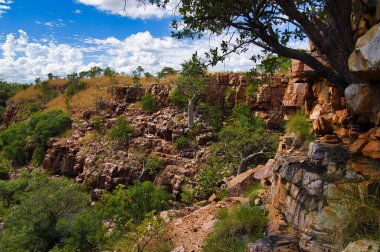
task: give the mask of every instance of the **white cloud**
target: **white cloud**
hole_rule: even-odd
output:
[[[65,27],[66,25],[62,19],[59,19],[55,21],[45,21],[47,22],[38,21],[34,22],[39,25],[44,25],[48,27],[49,28],[61,27]]]
[[[104,39],[82,38],[81,46],[75,46],[53,42],[54,38],[46,38],[31,42],[26,32],[19,30],[18,35],[8,34],[5,40],[0,46],[3,57],[0,57],[0,79],[12,81],[31,82],[38,77],[46,78],[46,75],[50,72],[60,76],[64,76],[72,72],[77,72],[85,70],[94,65],[105,67],[110,67],[119,72],[131,73],[137,66],[141,65],[145,70],[154,74],[161,70],[164,66],[169,66],[179,70],[182,62],[191,58],[191,56],[196,50],[201,56],[212,47],[218,47],[222,38],[210,38],[194,41],[188,41],[178,40],[168,36],[160,37],[154,37],[148,32],[140,32],[129,36],[122,40],[114,37],[109,37]],[[254,64],[249,58],[254,54],[259,53],[260,49],[253,47],[241,55],[232,54],[227,58],[225,62],[211,68],[210,71],[221,71],[225,70],[238,71],[245,71],[251,69]]]
[[[148,3],[146,4],[142,4],[137,0],[127,0],[125,5],[123,0],[77,0],[77,2],[90,6],[94,6],[99,10],[112,14],[124,16],[135,19],[162,18],[167,17],[171,15],[178,4],[179,0],[174,0],[170,1],[167,7],[167,10],[162,9]]]
[[[75,14],[81,14],[83,12],[81,10],[77,9],[73,11]]]
[[[32,43],[28,41],[28,35],[20,29],[18,38],[17,40],[13,34],[8,34],[6,40],[1,47],[3,51],[3,58],[0,58],[0,78],[11,81],[30,82],[37,77],[45,77],[50,72],[56,73],[58,75],[65,75],[68,73],[73,72],[86,67],[83,62],[83,55],[80,50],[77,49],[65,44],[61,44],[57,45],[52,43],[45,45],[37,43]]]
[[[14,3],[13,2],[12,0],[0,0],[0,17],[4,14],[11,9],[10,4]]]

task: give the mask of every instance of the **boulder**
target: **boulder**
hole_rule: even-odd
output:
[[[380,140],[370,140],[362,150],[363,155],[369,157],[370,157],[374,159],[380,159]]]
[[[352,72],[359,74],[361,78],[371,80],[378,80],[380,76],[380,23],[371,28],[371,29],[358,39],[356,43],[354,52],[350,55],[349,60],[349,67]]]
[[[255,170],[253,169],[249,169],[249,170],[236,176],[235,178],[230,181],[228,188],[229,193],[231,197],[236,197],[242,194],[246,190],[253,184],[255,180],[254,176]]]

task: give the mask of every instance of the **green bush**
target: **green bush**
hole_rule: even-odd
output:
[[[39,86],[41,89],[42,95],[42,99],[45,101],[43,102],[47,102],[51,100],[59,95],[59,91],[54,89],[49,86],[49,82],[48,81],[44,81],[40,83]]]
[[[302,113],[298,111],[289,117],[289,119],[286,123],[286,133],[289,134],[293,133],[300,137],[302,141],[309,142],[313,141],[314,140],[314,136],[312,128],[312,125],[308,122],[306,118]]]
[[[149,155],[150,156],[146,157],[146,167],[149,171],[149,174],[154,176],[158,174],[160,171],[164,169],[165,165],[165,161],[161,159],[160,158],[155,156]]]
[[[54,248],[59,248],[65,251],[90,251],[100,245],[105,233],[101,222],[93,212],[90,207],[90,198],[77,184],[64,178],[49,179],[47,175],[37,172],[30,175],[25,175],[14,182],[2,182],[0,185],[0,191],[4,200],[5,193],[9,195],[7,200],[12,203],[12,211],[4,219],[4,227],[0,233],[0,250],[5,252],[18,251],[48,251]],[[4,187],[4,183],[10,183],[8,187]]]
[[[141,107],[143,110],[144,111],[151,114],[152,113],[156,112],[158,110],[159,106],[158,102],[153,96],[148,94],[141,97],[141,102],[140,100]]]
[[[188,99],[186,95],[177,88],[170,94],[170,100],[174,105],[180,109],[185,109],[187,107],[188,103]]]
[[[133,137],[134,131],[133,127],[129,124],[125,116],[120,116],[112,126],[110,130],[108,135],[111,141],[127,142]]]
[[[71,120],[68,115],[59,110],[53,110],[42,113],[37,113],[31,116],[30,120],[26,122],[20,122],[12,125],[0,133],[0,147],[5,157],[16,165],[23,165],[27,163],[33,155],[33,160],[35,164],[39,164],[42,161],[45,151],[47,140],[51,137],[57,136],[61,134],[71,127]]]
[[[174,141],[173,146],[178,150],[182,150],[186,148],[190,147],[190,141],[187,137],[183,136],[182,136],[178,138]]]
[[[196,192],[192,185],[188,184],[186,184],[186,185],[182,187],[181,200],[181,201],[190,205],[192,205],[194,202],[196,198]]]
[[[238,208],[230,211],[223,209],[218,213],[218,220],[214,226],[214,228],[207,238],[202,251],[208,252],[221,251],[227,251],[242,252],[246,251],[246,246],[248,242],[253,242],[263,237],[265,231],[267,220],[266,213],[257,206],[247,205],[243,205]]]
[[[70,98],[71,97],[83,90],[86,89],[87,86],[86,83],[82,82],[77,83],[79,84],[70,84],[66,90],[66,96]]]
[[[126,190],[121,184],[111,193],[113,194],[104,195],[102,199],[104,207],[102,207],[102,214],[104,219],[114,220],[118,226],[119,229],[123,229],[126,223],[130,221],[136,224],[138,224],[145,219],[146,214],[156,211],[161,211],[167,209],[169,199],[172,197],[163,188],[155,187],[152,182],[146,181],[142,183],[138,183]]]

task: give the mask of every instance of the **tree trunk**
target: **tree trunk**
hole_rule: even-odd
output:
[[[193,128],[194,122],[195,106],[195,103],[198,97],[198,93],[195,94],[195,95],[188,100],[188,128],[191,130]]]
[[[250,155],[246,157],[242,158],[239,164],[237,174],[238,175],[242,173],[246,172],[248,167],[255,157],[256,158],[258,156],[263,154],[264,153],[262,149],[261,151]]]

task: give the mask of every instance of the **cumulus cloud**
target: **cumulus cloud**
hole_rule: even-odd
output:
[[[56,73],[58,75],[65,75],[68,73],[73,72],[86,67],[83,62],[83,55],[81,51],[69,45],[63,44],[56,45],[52,43],[45,45],[37,43],[30,43],[26,32],[20,30],[17,39],[14,34],[8,34],[5,41],[1,46],[3,53],[3,58],[0,58],[0,78],[5,80],[25,82],[30,82],[37,77],[44,77],[50,72]]]
[[[142,4],[137,0],[126,0],[126,3],[122,0],[77,0],[77,2],[83,4],[96,7],[98,10],[103,11],[107,13],[124,16],[135,19],[161,18],[167,17],[172,14],[174,9],[175,9],[179,2],[178,0],[174,0],[169,2],[167,10],[164,10],[148,3],[146,4]]]
[[[103,67],[110,67],[119,72],[131,73],[137,66],[141,65],[145,70],[154,74],[161,70],[164,66],[169,66],[179,70],[182,62],[191,58],[191,56],[196,50],[201,56],[210,49],[218,46],[222,38],[210,38],[192,41],[177,40],[169,36],[159,37],[154,37],[149,31],[136,33],[129,36],[124,39],[119,39],[114,37],[110,37],[103,39],[87,38],[83,40],[80,46],[76,46],[51,42],[53,40],[35,41],[31,42],[26,32],[20,29],[17,35],[12,34],[8,34],[4,42],[0,46],[2,50],[2,59],[0,56],[0,79],[12,81],[31,82],[38,77],[45,77],[50,72],[60,76],[64,76],[72,72],[77,72],[88,69],[92,66],[97,65]],[[214,67],[210,68],[211,71],[221,71],[225,70],[238,71],[245,71],[251,69],[254,65],[250,58],[254,54],[260,53],[260,49],[256,47],[252,47],[246,52],[240,55],[233,54],[228,57],[224,63],[221,63]]]

